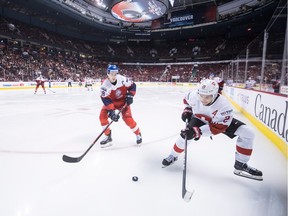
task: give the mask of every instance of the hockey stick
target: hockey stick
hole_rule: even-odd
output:
[[[186,172],[187,166],[187,133],[185,136],[185,140],[184,157],[184,165],[182,179],[182,198],[187,202],[189,202],[190,201],[192,196],[194,192],[194,189],[193,192],[187,191],[186,186],[186,174],[187,170]],[[186,129],[188,126],[188,120],[186,120]]]
[[[83,158],[89,151],[99,139],[108,128],[114,121],[112,120],[104,129],[93,142],[89,147],[81,156],[77,157],[73,157],[65,155],[62,156],[62,160],[69,163],[75,163],[80,162]],[[124,108],[126,108],[127,105],[125,104],[119,111],[117,114],[118,116],[121,113]]]
[[[46,88],[53,93],[57,93],[56,92],[50,89],[50,88]]]

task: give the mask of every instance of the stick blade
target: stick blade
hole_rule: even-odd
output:
[[[63,155],[62,158],[63,161],[65,162],[72,163],[76,163],[78,162],[83,158],[79,157],[72,157],[65,155]]]
[[[194,195],[194,189],[192,192],[186,191],[183,197],[181,197],[185,200],[183,201],[189,202],[191,200],[193,193]]]

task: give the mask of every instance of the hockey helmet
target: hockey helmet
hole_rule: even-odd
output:
[[[107,69],[107,74],[111,74],[109,73],[114,72],[118,73],[118,67],[115,65],[109,65]]]
[[[216,76],[214,75],[216,74],[212,73],[210,74],[209,75],[209,79],[212,79]]]
[[[205,80],[201,80],[199,85],[198,88],[198,94],[203,95],[212,95],[214,99],[215,96],[216,98],[216,96],[218,92],[219,87],[217,82],[213,80],[209,79],[203,79]]]

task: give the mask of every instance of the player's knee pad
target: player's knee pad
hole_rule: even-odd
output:
[[[254,132],[253,131],[251,127],[250,129],[250,127],[246,125],[243,125],[239,127],[235,133],[240,137],[242,138],[240,139],[254,140],[255,136]]]
[[[125,116],[122,117],[123,120],[126,124],[128,126],[131,128],[134,128],[136,125],[136,123],[133,118],[129,117],[123,117]]]

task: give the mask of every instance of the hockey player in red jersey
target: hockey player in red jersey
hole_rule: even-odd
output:
[[[38,72],[39,75],[36,79],[36,86],[34,94],[36,94],[39,87],[40,86],[41,86],[45,94],[46,94],[45,85],[44,87],[45,81],[45,80],[41,74],[41,72]]]
[[[184,100],[185,109],[182,114],[182,120],[184,121],[188,120],[188,124],[187,128],[183,129],[180,134],[173,147],[170,155],[162,161],[163,168],[164,167],[168,166],[177,161],[179,155],[184,151],[185,143],[185,138],[187,135],[187,144],[199,140],[201,136],[211,136],[223,133],[231,139],[238,136],[236,143],[236,153],[235,155],[234,174],[245,177],[257,180],[263,180],[262,176],[262,172],[247,165],[248,162],[252,153],[253,147],[254,133],[247,125],[233,117],[233,110],[228,100],[223,96],[218,93],[218,85],[216,81],[207,79],[201,81],[196,91],[191,91],[186,94]]]
[[[115,110],[121,110],[126,103],[127,106],[121,111],[122,118],[126,124],[132,131],[136,136],[136,142],[139,146],[142,142],[142,138],[140,130],[137,124],[133,119],[130,106],[133,102],[133,98],[136,92],[136,84],[131,80],[117,73],[119,72],[117,65],[109,65],[107,69],[107,74],[108,78],[104,80],[102,84],[100,89],[101,93],[101,99],[104,105],[101,110],[99,118],[103,129],[109,124],[108,117],[115,122],[119,121],[120,115],[115,112]],[[100,143],[101,147],[107,147],[112,145],[112,140],[111,131],[109,127],[104,133],[105,137]]]

